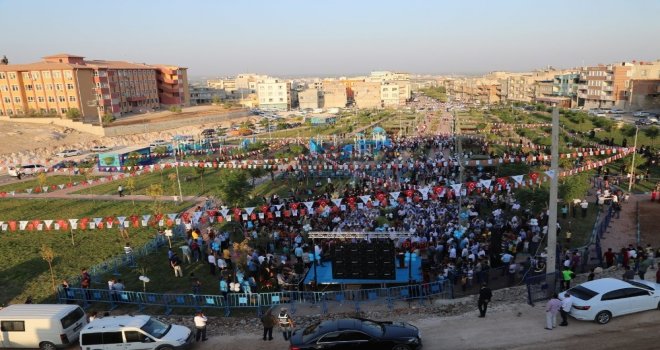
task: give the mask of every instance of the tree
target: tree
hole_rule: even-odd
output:
[[[77,108],[70,108],[66,113],[66,117],[72,120],[80,120],[80,119],[82,116],[80,112]]]
[[[245,190],[249,187],[249,185],[246,172],[242,171],[229,170],[221,174],[220,181],[218,185],[219,197],[227,204],[235,206],[240,206],[245,202],[248,197],[248,191]]]
[[[204,193],[204,180],[203,176],[206,170],[206,168],[203,163],[200,163],[198,166],[194,167],[194,173],[200,177],[201,185],[201,193]]]
[[[167,176],[171,186],[173,196],[174,195],[176,195],[177,191],[176,189],[177,185],[177,174],[173,172],[174,173],[171,173]]]
[[[126,185],[126,190],[130,192],[128,193],[133,196],[136,185],[135,187],[135,180],[133,177],[129,177],[127,180]],[[133,206],[135,206],[135,202],[133,198],[132,201]]]
[[[651,139],[652,141],[652,147],[655,147],[655,141],[658,136],[659,136],[660,130],[660,129],[655,126],[653,126],[644,130],[645,135]]]
[[[253,186],[254,188],[256,179],[257,179],[265,175],[266,173],[265,169],[261,167],[256,167],[258,168],[252,168],[247,170],[247,171],[250,176],[252,181],[251,180],[252,188]]]
[[[584,198],[590,186],[589,183],[589,175],[586,173],[582,173],[577,175],[562,178],[558,189],[559,193],[559,197],[563,200],[564,203],[569,203],[576,199],[580,199]]]
[[[215,104],[216,105],[221,103],[221,101],[220,97],[216,95],[212,97],[212,104]]]
[[[42,245],[40,252],[42,259],[44,260],[48,263],[51,276],[52,287],[54,291],[56,289],[55,284],[55,280],[54,273],[52,265],[52,263],[55,257],[55,253],[54,253],[53,249],[45,245]]]
[[[37,175],[37,180],[40,187],[44,187],[46,185],[47,181],[47,176],[46,174],[42,172]]]
[[[126,166],[134,167],[134,166],[138,165],[141,155],[142,154],[140,154],[136,152],[130,152],[127,157],[124,161],[123,165]]]
[[[163,195],[164,192],[161,184],[151,184],[146,190],[146,194],[151,197],[154,201],[152,208],[154,213],[161,213],[162,211],[162,203],[163,202],[159,201],[159,197]]]

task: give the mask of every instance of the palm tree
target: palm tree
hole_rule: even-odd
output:
[[[651,139],[652,141],[652,146],[654,149],[655,145],[655,140],[658,136],[660,132],[660,129],[654,126],[651,127],[644,130],[645,135]]]

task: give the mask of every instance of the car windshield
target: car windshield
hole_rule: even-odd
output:
[[[645,289],[650,291],[654,291],[656,290],[652,287],[642,283],[634,281],[625,281],[628,283],[634,286]]]
[[[570,295],[582,300],[589,300],[598,294],[598,293],[582,286],[577,286],[575,287],[570,289]]]
[[[384,328],[382,324],[369,320],[363,320],[362,324],[362,328],[364,331],[369,333],[375,336],[381,336],[384,332]]]
[[[166,324],[151,317],[148,322],[140,328],[145,332],[150,335],[158,339],[162,338],[170,329],[171,325]]]

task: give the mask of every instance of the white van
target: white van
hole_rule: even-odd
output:
[[[52,350],[74,344],[78,338],[81,330],[87,323],[85,313],[79,305],[56,304],[14,304],[0,310],[0,348],[39,348],[45,350]]]
[[[82,350],[107,350],[119,348],[129,350],[149,350],[153,349],[164,350],[184,349],[190,346],[193,340],[193,333],[190,328],[178,325],[170,325],[146,315],[138,315],[136,316],[112,316],[95,319],[82,329],[80,337],[80,345]]]

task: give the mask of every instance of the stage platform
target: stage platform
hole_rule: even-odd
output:
[[[332,262],[324,262],[324,266],[319,265],[316,267],[317,279],[318,284],[381,284],[385,283],[398,284],[406,284],[409,280],[409,269],[407,264],[405,268],[398,268],[398,261],[396,261],[397,267],[395,270],[396,278],[394,279],[383,280],[375,279],[333,279],[332,274]],[[421,259],[412,262],[412,279],[418,283],[422,283],[421,263]],[[314,268],[312,265],[303,283],[308,284],[314,280]]]

